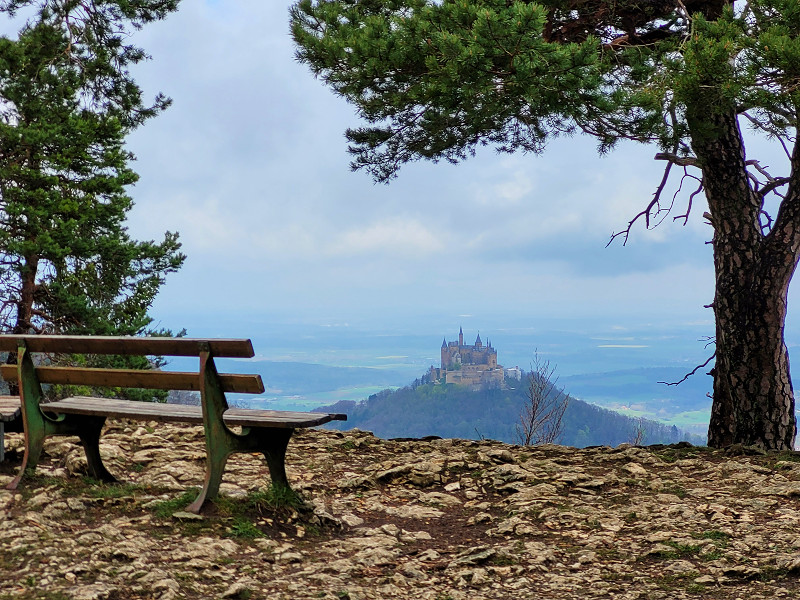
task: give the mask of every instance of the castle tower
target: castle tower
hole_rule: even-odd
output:
[[[477,386],[490,385],[502,387],[504,383],[502,366],[497,363],[497,351],[492,345],[490,339],[485,346],[478,332],[474,345],[465,345],[464,340],[463,327],[459,327],[458,341],[448,342],[445,335],[441,348],[441,369],[431,370],[432,377],[437,377],[437,381],[441,383]]]

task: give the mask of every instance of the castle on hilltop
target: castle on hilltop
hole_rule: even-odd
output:
[[[463,329],[460,328],[458,341],[447,342],[444,338],[441,348],[441,367],[437,368],[432,366],[429,373],[430,380],[440,383],[447,383],[478,386],[502,386],[504,382],[504,371],[502,366],[497,364],[497,351],[492,347],[490,342],[484,347],[479,334],[474,345],[464,345]]]

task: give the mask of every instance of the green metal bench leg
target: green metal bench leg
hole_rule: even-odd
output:
[[[219,382],[217,371],[210,353],[207,347],[200,355],[200,382],[201,398],[206,449],[206,473],[203,488],[195,501],[185,509],[190,512],[199,513],[206,502],[213,500],[217,497],[227,459],[230,454],[239,450],[240,445],[236,436],[223,423],[223,414],[228,407],[226,399]]]
[[[118,480],[107,470],[102,461],[99,450],[99,440],[106,417],[84,417],[79,420],[78,435],[83,446],[87,460],[89,474],[96,479],[107,482],[114,482]]]
[[[41,387],[36,376],[32,361],[25,345],[21,344],[17,352],[19,388],[22,415],[24,427],[25,446],[23,460],[17,476],[7,485],[7,489],[16,490],[27,469],[35,469],[43,449],[43,443],[49,432],[48,423],[39,408],[39,403],[42,397]]]
[[[206,448],[206,473],[204,485],[198,497],[186,510],[197,513],[201,511],[205,503],[215,499],[218,494],[225,466],[230,454],[238,452],[259,452],[265,456],[269,468],[273,486],[291,490],[285,470],[285,458],[287,447],[293,432],[292,428],[248,428],[240,434],[235,434],[224,424],[223,416],[228,407],[211,354],[207,349],[200,353],[200,384]]]
[[[51,435],[80,435],[80,431],[77,427],[77,421],[64,415],[54,416],[49,416],[43,413],[40,405],[43,395],[30,354],[24,343],[20,343],[17,354],[18,366],[18,375],[23,429],[25,438],[25,447],[23,459],[20,469],[16,477],[7,485],[7,489],[17,489],[19,483],[28,470],[33,470],[37,465],[42,454],[44,440]]]
[[[35,469],[39,461],[43,448],[43,443],[47,435],[45,431],[45,427],[43,423],[34,423],[32,427],[30,421],[25,432],[25,445],[23,459],[17,475],[6,487],[10,490],[15,490],[28,469]]]
[[[223,454],[218,451],[213,454],[209,453],[207,458],[206,473],[204,484],[202,489],[196,500],[186,508],[187,512],[199,513],[206,502],[215,499],[218,494],[228,456],[227,451]]]
[[[286,475],[285,464],[285,457],[287,448],[294,429],[280,428],[272,428],[270,429],[253,429],[251,435],[256,434],[259,439],[258,443],[259,451],[263,453],[269,468],[272,484],[275,487],[281,487],[291,490],[290,485]]]

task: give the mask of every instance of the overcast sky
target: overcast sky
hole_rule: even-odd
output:
[[[687,227],[667,221],[653,232],[636,226],[626,248],[617,242],[606,248],[609,237],[648,203],[664,167],[652,159],[656,149],[631,145],[598,158],[592,139],[562,139],[542,155],[498,155],[488,149],[461,165],[419,163],[406,166],[389,186],[374,184],[365,172],[350,173],[344,130],[359,123],[352,109],[296,62],[288,28],[288,2],[255,0],[187,2],[165,22],[149,26],[135,38],[154,58],[135,74],[150,96],[161,90],[174,99],[173,107],[135,133],[129,141],[141,179],[132,192],[136,205],[130,220],[131,233],[140,238],[159,238],[165,230],[179,230],[188,259],[182,272],[169,279],[154,311],[166,326],[180,327],[179,315],[193,314],[192,323],[212,323],[218,315],[235,313],[243,319],[284,316],[324,323],[369,318],[395,325],[420,313],[446,318],[463,314],[534,315],[542,319],[572,317],[624,324],[626,319],[681,322],[706,321],[712,334],[710,311],[702,308],[714,296],[708,228],[698,204]],[[201,325],[189,334],[208,335]]]

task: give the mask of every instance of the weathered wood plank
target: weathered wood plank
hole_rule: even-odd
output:
[[[213,356],[220,357],[251,358],[255,354],[250,339],[211,339],[189,338],[149,337],[29,335],[28,335],[0,335],[0,351],[13,352],[18,348],[20,340],[24,340],[30,352],[87,354],[187,356],[198,356],[204,346],[208,346]]]
[[[113,399],[85,397],[77,396],[41,405],[42,410],[49,412],[125,418],[165,422],[170,421],[202,424],[202,411],[200,406],[165,404]],[[310,427],[326,423],[332,420],[347,420],[345,415],[335,414],[231,408],[225,412],[223,418],[225,423],[230,426],[289,428]]]
[[[150,420],[163,422],[176,421],[202,424],[202,411],[200,406],[166,404],[125,400],[76,396],[45,404],[41,404],[40,408],[46,412],[101,416],[116,418],[128,418],[138,420]]]
[[[56,367],[40,366],[35,369],[39,382],[47,384],[82,385],[97,387],[113,387],[155,389],[200,391],[200,381],[199,374],[195,372],[178,372],[150,370],[102,369],[78,367]],[[260,375],[226,374],[219,374],[222,391],[237,393],[263,393],[265,389]],[[0,373],[5,381],[15,381],[17,377],[17,367],[13,365],[0,365]]]
[[[230,408],[223,415],[224,422],[230,426],[257,427],[283,427],[287,428],[304,427],[311,427],[327,423],[333,420],[347,421],[347,417],[343,414],[335,414],[304,412],[277,411],[254,409]]]
[[[4,436],[7,422],[9,423],[21,418],[20,398],[16,396],[0,396],[0,463],[5,460]]]
[[[18,396],[0,396],[0,421],[6,421],[4,422],[12,421],[21,416],[20,399]]]

